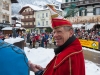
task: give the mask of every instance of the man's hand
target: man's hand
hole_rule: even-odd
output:
[[[36,72],[40,70],[44,70],[44,68],[43,68],[39,65],[34,64],[29,61],[28,63],[29,63],[30,70],[34,72]]]

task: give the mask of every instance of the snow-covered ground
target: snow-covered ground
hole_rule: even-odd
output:
[[[25,52],[28,58],[32,63],[40,65],[43,67],[47,67],[46,66],[49,62],[54,56],[54,52],[53,49],[45,48],[40,48],[42,47],[29,49],[28,47],[24,47]],[[85,59],[86,71],[86,75],[100,75],[100,67],[99,67],[94,63],[90,61],[86,60]],[[30,75],[34,75],[34,73],[32,72],[30,72]]]

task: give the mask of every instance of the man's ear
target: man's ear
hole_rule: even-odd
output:
[[[68,37],[71,37],[74,33],[75,32],[71,29],[69,32],[70,32],[70,36]]]

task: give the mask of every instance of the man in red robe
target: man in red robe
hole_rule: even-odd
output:
[[[38,65],[34,64],[33,64],[30,62],[29,61],[30,68],[34,73],[35,71],[35,75],[85,75],[85,65],[84,58],[83,54],[82,47],[79,41],[74,35],[74,30],[73,30],[71,22],[62,18],[52,18],[52,22],[53,34],[54,40],[56,41],[56,45],[58,46],[55,50],[54,48],[55,56],[46,67],[45,69]],[[52,17],[57,16],[55,13]]]

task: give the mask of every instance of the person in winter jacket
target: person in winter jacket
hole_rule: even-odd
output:
[[[12,44],[7,43],[0,39],[0,75],[30,75],[29,72],[30,74],[30,69],[28,65],[28,58],[27,58],[25,53],[24,50],[23,50],[16,46]]]
[[[54,48],[55,55],[54,57],[49,63],[46,67],[47,68],[42,68],[41,66],[34,64],[30,62],[29,63],[31,71],[32,71],[36,74],[34,75],[85,75],[85,65],[83,53],[82,47],[79,41],[74,35],[74,30],[73,30],[71,22],[62,18],[59,18],[59,15],[58,18],[52,18],[52,24],[53,32],[53,36],[57,46],[58,46],[55,50]],[[57,14],[55,14],[51,17],[53,17],[57,16]],[[51,9],[55,10],[52,8],[51,8]],[[51,5],[50,7],[52,7]]]
[[[33,48],[35,48],[36,41],[36,37],[34,35],[32,38]]]

